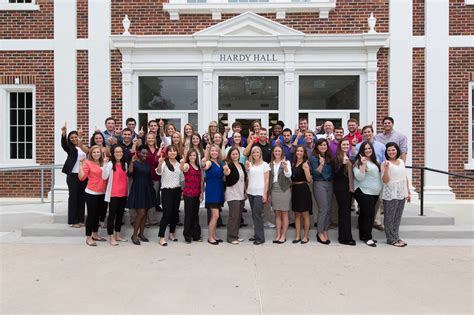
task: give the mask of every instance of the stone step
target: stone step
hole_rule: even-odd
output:
[[[400,237],[410,239],[474,239],[474,233],[473,226],[469,225],[441,225],[437,226],[421,225],[400,226]],[[76,237],[84,236],[85,228],[72,228],[65,224],[51,223],[38,223],[23,228],[21,234],[24,237]],[[250,225],[240,229],[240,237],[247,239],[253,236],[253,227]],[[156,237],[158,233],[158,227],[153,226],[147,229],[146,235],[152,237]],[[265,228],[265,237],[270,241],[275,235],[275,229]],[[373,229],[373,237],[376,239],[384,240],[385,236],[384,232]],[[128,238],[132,232],[132,228],[125,224],[122,231]],[[337,240],[337,229],[329,231],[330,239]],[[217,233],[220,237],[225,238],[226,232],[226,228],[219,228]],[[207,238],[207,225],[201,225],[203,238]],[[182,239],[182,227],[177,227],[176,235]],[[352,231],[354,239],[358,239],[358,230],[354,228]],[[288,236],[291,240],[294,236],[294,229],[289,229]],[[315,229],[311,227],[311,237],[314,239]],[[106,229],[99,229],[101,235],[106,235]]]
[[[417,211],[408,209],[404,213],[402,218],[401,225],[429,225],[433,226],[442,225],[454,225],[455,221],[454,217],[441,213],[433,211],[427,211],[424,216],[419,216]],[[53,219],[53,223],[67,224],[67,215],[63,213],[54,215]],[[207,225],[207,210],[201,207],[199,216],[201,225]],[[243,214],[243,216],[245,223],[252,223],[252,216],[249,208],[249,212]],[[224,208],[221,214],[224,223],[228,222],[228,209]],[[357,225],[358,216],[353,211],[351,219],[353,227]],[[129,224],[130,219],[127,211],[124,217],[124,223]],[[184,211],[180,210],[180,222],[184,222]],[[159,213],[157,217],[161,219],[162,213]],[[312,218],[312,224],[313,222],[314,218]]]

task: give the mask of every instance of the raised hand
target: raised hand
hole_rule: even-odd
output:
[[[109,159],[104,153],[103,158],[103,163],[106,164],[109,160]]]
[[[357,145],[358,141],[357,137],[354,137],[352,140],[352,144],[353,146]]]
[[[115,138],[111,137],[109,137],[108,141],[111,146],[117,143]]]
[[[140,138],[144,136],[144,132],[143,125],[139,131],[138,135]]]
[[[310,169],[309,166],[308,161],[305,161],[303,164],[303,170],[308,171]]]
[[[78,135],[79,139],[82,139],[83,135],[83,131],[82,127],[78,129]]]
[[[117,127],[114,132],[115,137],[118,137],[119,136],[121,132],[121,128]]]
[[[101,132],[99,128],[96,126],[94,128],[94,132]]]
[[[159,127],[164,127],[164,122],[160,117],[159,124],[158,122]]]
[[[320,165],[324,165],[325,163],[325,158],[321,155],[319,155],[319,159]]]
[[[360,157],[361,163],[365,165],[367,162],[367,157],[360,155]]]
[[[61,126],[61,131],[63,135],[66,135],[67,131],[67,123],[66,121],[62,127]]]
[[[133,154],[132,156],[132,160],[133,162],[138,160],[138,158],[137,154]]]
[[[246,169],[250,169],[251,165],[250,161],[248,159],[245,164]]]
[[[331,142],[332,141],[335,139],[334,134],[331,134],[329,135],[327,140]]]
[[[386,160],[384,163],[384,167],[386,171],[388,168],[389,170],[390,162]]]
[[[225,172],[229,172],[230,170],[229,166],[228,166],[227,162],[225,162],[223,167],[223,171]]]

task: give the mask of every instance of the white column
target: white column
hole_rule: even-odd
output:
[[[279,119],[285,122],[287,128],[293,129],[298,123],[298,117],[299,109],[295,108],[295,104],[298,104],[298,97],[299,93],[297,90],[296,77],[295,72],[294,57],[295,49],[285,49],[285,57],[284,80],[284,104],[280,104],[280,115]]]
[[[214,96],[213,98],[214,88],[214,78],[212,64],[212,58],[213,48],[202,48],[203,56],[202,84],[202,101],[199,105],[198,130],[201,131],[207,130],[208,125],[210,121],[218,119],[218,104],[214,102]]]
[[[372,121],[375,127],[376,123],[377,99],[377,69],[378,71],[377,62],[377,57],[378,47],[367,47],[367,70],[366,68],[367,75],[367,119],[366,123],[370,124]],[[361,117],[361,126],[363,121]]]
[[[121,48],[122,60],[121,70],[122,74],[122,115],[125,119],[128,117],[133,117],[138,118],[138,108],[134,108],[133,95],[132,65],[131,58],[131,49],[123,48],[122,50]]]
[[[77,118],[76,114],[77,110],[76,79],[77,75],[76,66],[76,5],[75,1],[63,0],[54,0],[54,98],[55,164],[63,164],[67,156],[61,147],[59,133],[62,126],[67,122],[68,132],[77,128]],[[64,194],[55,195],[56,200],[67,198],[67,192],[66,177],[60,170],[56,170],[55,190],[64,190]]]
[[[412,165],[412,120],[410,119],[412,116],[412,40],[412,0],[404,1],[389,1],[389,8],[390,38],[389,61],[389,115],[394,118],[395,122],[394,128],[406,136],[408,140],[409,152],[407,156],[407,165]],[[412,183],[412,171],[408,169],[410,184]],[[417,195],[412,188],[412,196],[417,198]],[[419,172],[415,171],[417,177]]]
[[[90,132],[96,126],[102,130],[104,129],[104,118],[111,116],[111,78],[110,55],[110,43],[111,25],[111,9],[110,0],[88,0],[88,41],[89,55],[88,59],[89,69],[89,124]]]
[[[426,40],[425,61],[425,165],[428,167],[448,171],[448,153],[449,111],[449,17],[449,0],[439,0],[435,1],[425,1],[425,36]],[[456,199],[448,184],[448,176],[441,174],[430,172],[426,172],[425,183],[425,197],[428,202],[450,201]]]

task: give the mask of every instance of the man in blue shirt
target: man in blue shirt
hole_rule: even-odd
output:
[[[362,134],[363,142],[367,141],[371,143],[372,144],[374,148],[377,161],[380,164],[385,161],[385,145],[382,143],[374,139],[374,133],[372,125],[365,125],[362,130]],[[361,144],[362,143],[358,143],[356,146],[352,146],[351,152],[350,153],[350,157],[351,159],[355,159],[359,151]]]

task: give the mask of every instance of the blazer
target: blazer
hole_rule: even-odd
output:
[[[292,183],[291,178],[286,177],[284,173],[284,168],[280,163],[280,166],[278,170],[278,183],[282,191],[285,191],[291,187]],[[273,185],[274,171],[273,162],[269,163],[270,169],[270,176],[269,191],[271,191]],[[287,163],[289,164],[288,167],[292,167],[291,166],[288,161]]]
[[[62,169],[62,172],[68,175],[71,174],[72,169],[73,169],[78,157],[78,152],[74,145],[69,144],[66,138],[67,136],[62,134],[61,139],[61,145],[63,149],[67,154],[67,158]]]
[[[225,182],[227,187],[233,186],[234,185],[238,182],[239,178],[239,173],[237,168],[232,162],[230,165],[229,163],[230,174],[226,176],[225,177]],[[247,173],[245,169],[245,167],[242,163],[238,163],[240,164],[244,174],[244,180],[246,183],[247,179]]]

